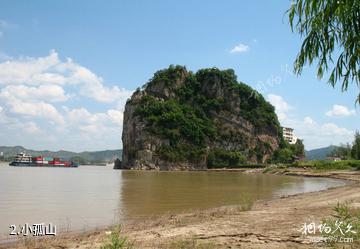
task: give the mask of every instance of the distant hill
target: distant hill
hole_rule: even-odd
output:
[[[106,162],[113,161],[117,158],[121,158],[122,154],[122,150],[115,150],[93,151],[91,152],[87,151],[78,153],[74,152],[61,150],[56,152],[47,150],[43,151],[38,151],[25,148],[21,146],[0,146],[0,152],[3,152],[3,156],[7,159],[14,157],[17,153],[24,152],[28,153],[34,156],[40,155],[52,157],[59,157],[65,159],[72,159],[76,158],[86,163],[102,163]]]
[[[334,150],[337,146],[332,145],[327,147],[316,149],[310,150],[305,152],[306,158],[308,160],[321,160],[325,159],[330,152]]]
[[[77,153],[69,151],[61,150],[56,152],[47,150],[42,151],[38,151],[25,148],[21,146],[0,146],[0,152],[3,152],[4,157],[8,159],[14,157],[17,153],[24,152],[31,154],[33,156],[40,155],[54,157],[59,157],[65,159],[81,158],[87,163],[93,163],[91,162],[101,163],[113,161],[117,158],[121,159],[122,155],[122,150],[115,150],[93,151],[86,151]],[[338,146],[331,145],[327,147],[306,151],[305,150],[306,160],[320,160],[325,159],[330,152]]]

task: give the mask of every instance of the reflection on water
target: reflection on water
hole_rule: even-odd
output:
[[[39,223],[43,222],[47,224],[51,222],[56,225],[58,231],[77,230],[82,230],[112,224],[115,216],[118,212],[118,203],[120,192],[121,172],[104,167],[55,168],[23,167],[0,166],[0,234],[9,233],[11,224],[19,225]]]
[[[25,223],[52,223],[56,225],[59,231],[90,229],[113,224],[128,218],[146,217],[171,212],[175,212],[214,207],[224,205],[239,204],[245,199],[266,199],[279,196],[323,189],[343,184],[342,181],[320,178],[307,178],[254,174],[249,175],[233,172],[163,172],[123,171],[113,170],[109,167],[93,166],[82,166],[74,169],[56,168],[32,168],[10,167],[3,164],[0,167],[0,232],[0,238],[9,233],[11,224],[23,225]]]

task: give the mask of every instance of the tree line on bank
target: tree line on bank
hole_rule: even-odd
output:
[[[354,136],[354,140],[352,144],[348,143],[344,145],[339,146],[334,148],[332,152],[330,152],[328,156],[335,157],[339,157],[342,159],[349,159],[360,160],[360,134],[357,130]]]
[[[295,161],[303,160],[305,157],[305,151],[303,142],[301,139],[297,139],[296,143],[294,144],[290,144],[286,141],[284,141],[280,144],[280,148],[276,151],[275,151],[273,156],[270,162],[273,163],[291,163]]]

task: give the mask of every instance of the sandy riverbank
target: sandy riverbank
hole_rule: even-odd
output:
[[[337,171],[327,172],[321,171],[315,172],[302,169],[285,169],[273,171],[272,174],[280,174],[327,177],[350,180],[347,185],[322,191],[296,195],[268,201],[257,201],[249,211],[243,211],[248,208],[235,206],[219,208],[185,214],[171,215],[165,215],[161,217],[130,223],[123,226],[123,232],[133,244],[135,248],[317,248],[326,245],[312,242],[306,237],[301,235],[300,229],[303,223],[315,222],[319,224],[323,218],[329,217],[334,213],[332,209],[338,202],[350,202],[352,207],[360,207],[360,171]],[[104,229],[79,235],[62,235],[55,238],[38,240],[32,239],[24,240],[16,244],[8,245],[3,248],[98,248],[108,239]],[[248,170],[244,173],[255,173],[254,170]],[[353,242],[350,246],[356,246]]]

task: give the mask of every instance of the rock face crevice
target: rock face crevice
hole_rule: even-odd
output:
[[[122,139],[123,145],[123,151],[121,167],[127,169],[149,169],[164,170],[205,169],[209,167],[225,167],[238,166],[231,164],[252,163],[262,163],[271,158],[272,154],[278,149],[282,138],[281,129],[273,107],[257,92],[246,85],[237,81],[233,70],[220,70],[215,68],[203,69],[193,73],[180,66],[170,66],[169,68],[157,72],[154,76],[142,89],[138,89],[126,103],[124,114]]]

